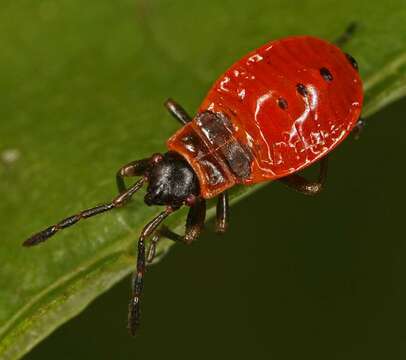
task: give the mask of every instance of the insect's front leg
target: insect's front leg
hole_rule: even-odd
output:
[[[162,212],[146,225],[140,235],[138,242],[138,251],[137,256],[136,271],[133,276],[132,283],[132,293],[129,305],[128,322],[128,328],[131,335],[135,335],[140,322],[140,303],[144,282],[144,277],[146,266],[145,245],[145,241],[170,214],[177,209],[167,207],[165,211]]]
[[[163,236],[169,239],[177,242],[181,242],[185,244],[189,244],[198,238],[200,234],[203,229],[206,215],[206,201],[200,198],[196,198],[196,203],[190,207],[187,218],[184,235],[180,235],[174,232],[165,226],[163,226],[158,230],[155,233],[152,238],[149,249],[147,255],[147,262],[152,262],[156,254],[156,248],[159,241]]]
[[[117,171],[116,176],[116,180],[118,191],[119,193],[123,193],[127,190],[124,179],[126,177],[130,177],[139,176],[143,175],[145,171],[146,171],[150,164],[151,158],[146,158],[139,160],[133,161],[123,166]]]

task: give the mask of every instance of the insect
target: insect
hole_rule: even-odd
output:
[[[111,202],[82,211],[59,222],[32,236],[24,242],[24,246],[33,246],[45,241],[59,231],[75,224],[79,221],[124,206],[145,183],[147,187],[144,200],[147,205],[163,205],[165,209],[146,225],[139,236],[136,269],[132,282],[132,293],[129,306],[128,328],[133,336],[140,324],[140,305],[146,264],[154,259],[158,241],[162,236],[188,245],[199,236],[205,222],[206,200],[217,197],[217,231],[224,232],[228,226],[229,210],[227,190],[237,184],[250,185],[265,181],[279,180],[294,189],[308,195],[318,194],[323,188],[327,172],[327,155],[358,126],[363,100],[363,91],[356,61],[337,47],[347,40],[354,28],[350,27],[335,45],[311,36],[298,36],[272,41],[245,56],[234,64],[216,81],[193,118],[178,104],[170,99],[164,104],[170,113],[183,125],[167,142],[168,152],[131,162],[118,170],[116,177],[119,194]],[[183,206],[189,207],[184,234],[180,236],[161,224],[164,220]],[[296,173],[315,162],[321,163],[318,181],[309,181]],[[127,188],[124,180],[128,177],[140,177],[133,185]],[[146,241],[150,237],[149,247],[146,251]]]

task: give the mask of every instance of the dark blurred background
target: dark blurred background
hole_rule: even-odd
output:
[[[286,189],[280,183],[273,183],[233,207],[230,230],[224,237],[213,234],[211,222],[200,240],[191,246],[175,246],[162,262],[150,268],[146,278],[142,330],[137,338],[130,338],[126,331],[126,319],[129,279],[124,280],[98,299],[81,315],[64,325],[31,352],[25,359],[122,359],[137,358],[200,359],[229,357],[235,359],[257,358],[294,359],[404,359],[406,355],[405,323],[406,319],[406,245],[404,231],[405,120],[406,101],[402,100],[370,118],[360,140],[347,140],[331,157],[328,181],[325,192],[318,197],[309,198]]]

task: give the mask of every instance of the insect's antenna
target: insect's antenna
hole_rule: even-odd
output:
[[[129,305],[128,324],[128,328],[131,335],[135,336],[137,330],[140,322],[140,300],[143,288],[146,261],[145,250],[145,239],[153,233],[163,221],[168,216],[178,208],[167,207],[165,211],[162,212],[146,225],[140,235],[138,242],[138,249],[136,271],[133,276],[132,283],[132,293]]]
[[[126,191],[121,194],[115,198],[109,203],[104,204],[82,211],[77,214],[73,215],[62,220],[56,224],[49,227],[35,234],[26,240],[22,245],[28,247],[33,246],[45,241],[59,231],[75,224],[80,220],[89,218],[96,215],[122,206],[141,188],[146,179],[142,178]]]

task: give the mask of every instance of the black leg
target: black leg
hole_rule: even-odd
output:
[[[319,194],[322,190],[324,186],[327,174],[328,162],[328,158],[327,156],[320,160],[320,168],[319,177],[317,182],[312,182],[299,175],[295,174],[282,178],[279,180],[291,188],[306,195],[314,195]]]
[[[355,22],[351,22],[345,30],[333,43],[337,45],[338,47],[342,47],[349,41],[356,31],[358,27],[358,24]]]
[[[178,120],[182,125],[184,125],[192,120],[192,119],[188,114],[184,108],[172,99],[168,99],[164,104],[165,106],[174,118]]]
[[[126,177],[141,176],[143,174],[150,164],[150,158],[147,158],[139,160],[133,161],[125,165],[118,170],[116,174],[116,180],[117,186],[119,193],[123,193],[127,190],[124,179]]]
[[[144,179],[143,178],[139,180],[131,187],[125,192],[121,194],[112,200],[112,202],[108,203],[89,209],[82,211],[77,214],[71,216],[62,220],[56,224],[51,226],[44,230],[32,236],[23,243],[24,246],[33,246],[45,241],[59,231],[75,224],[80,220],[89,218],[96,215],[122,206],[141,188],[144,183]]]
[[[161,235],[159,231],[160,230],[156,231],[152,237],[149,248],[147,254],[147,262],[150,263],[153,261],[156,255],[156,250],[158,243],[161,238]]]
[[[223,233],[227,230],[229,219],[229,203],[227,190],[218,196],[216,212],[216,231],[219,233]]]
[[[139,326],[140,320],[140,301],[142,294],[144,279],[146,261],[145,260],[145,239],[153,233],[166,217],[170,215],[175,209],[169,207],[164,211],[162,212],[146,225],[140,235],[138,242],[138,249],[136,271],[133,277],[132,286],[132,294],[129,305],[128,326],[130,334],[134,336]]]
[[[206,213],[206,201],[203,199],[197,198],[196,203],[190,207],[187,218],[185,230],[185,234],[183,236],[175,233],[163,225],[154,235],[151,241],[150,247],[148,251],[147,261],[152,262],[155,256],[157,243],[161,237],[165,237],[174,241],[181,242],[187,244],[191,243],[198,238],[204,226],[205,219]]]
[[[364,119],[360,117],[352,131],[352,133],[354,137],[355,140],[358,140],[365,127],[366,123]]]

